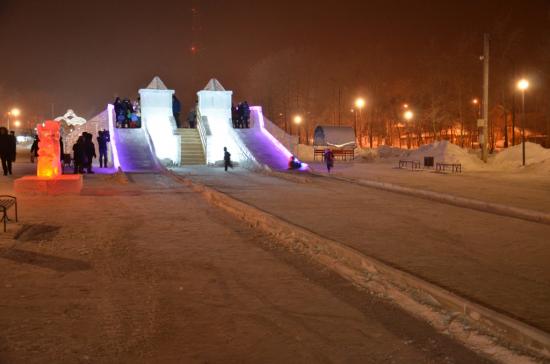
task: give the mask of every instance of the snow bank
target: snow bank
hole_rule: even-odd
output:
[[[384,145],[378,147],[378,154],[379,158],[387,159],[394,158],[401,158],[408,151],[401,148]]]
[[[415,150],[411,151],[407,156],[408,158],[422,161],[427,156],[434,157],[434,163],[460,163],[465,170],[476,170],[481,169],[486,165],[476,156],[471,154],[466,150],[447,141],[440,141],[430,144],[424,145]]]
[[[513,169],[522,166],[522,145],[520,144],[506,149],[498,153],[491,162],[492,166],[501,169]],[[550,171],[550,149],[545,149],[540,145],[535,143],[527,142],[525,146],[526,148],[526,165],[533,165],[539,169],[547,170]]]

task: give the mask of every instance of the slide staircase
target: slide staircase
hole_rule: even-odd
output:
[[[180,128],[175,132],[181,137],[181,150],[180,165],[206,165],[206,158],[203,145],[199,131],[199,129],[184,128]]]

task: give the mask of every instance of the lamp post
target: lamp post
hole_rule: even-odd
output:
[[[362,110],[365,106],[366,105],[366,101],[362,98],[357,98],[355,102],[356,109],[359,111],[359,120],[362,124]],[[357,117],[356,115],[355,122],[355,129],[356,139],[359,134],[358,135],[357,124]],[[361,139],[360,135],[359,137],[359,145],[361,145],[362,147]]]
[[[477,98],[475,98],[472,100],[472,104],[476,107],[476,114],[477,118],[480,118],[481,116],[481,104]]]
[[[521,91],[522,97],[522,125],[521,129],[522,137],[522,165],[525,166],[526,162],[525,136],[525,92],[529,87],[529,81],[525,79],[520,79],[517,84],[517,88]]]
[[[410,110],[408,110],[404,112],[403,117],[407,123],[410,123],[413,118],[414,118],[414,113]],[[411,146],[410,131],[410,126],[408,126],[408,145],[407,145],[409,150]]]
[[[295,125],[296,123],[298,130],[298,144],[300,144],[301,136],[301,124],[303,120],[302,116],[298,115],[296,115],[293,120],[294,122]]]
[[[8,131],[10,128],[10,118],[13,117],[17,118],[18,117],[22,114],[21,113],[20,109],[16,108],[12,108],[8,113],[7,126]]]

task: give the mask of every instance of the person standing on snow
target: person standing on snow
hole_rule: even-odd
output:
[[[8,176],[8,172],[11,176],[11,166],[12,162],[10,137],[8,131],[5,127],[0,127],[0,157],[4,174],[4,176]]]
[[[328,173],[330,173],[330,172],[334,165],[334,156],[333,152],[329,149],[326,149],[324,153],[324,160],[326,164]]]
[[[35,159],[38,157],[39,145],[39,140],[40,142],[38,135],[35,135],[33,143],[31,147],[30,154],[31,152],[30,160],[31,158],[31,163],[34,163]]]
[[[92,139],[93,138],[92,134],[85,132],[84,134],[83,132],[84,142],[84,152],[85,160],[84,167],[86,168],[86,172],[89,174],[93,174],[92,167],[93,158],[96,158],[95,146]]]
[[[107,168],[108,159],[107,156],[107,143],[109,142],[108,137],[108,136],[105,131],[99,131],[97,139],[98,144],[100,168]]]
[[[224,147],[224,165],[225,171],[228,171],[228,167],[234,168],[233,167],[231,160],[231,154],[228,152],[227,147]]]
[[[73,153],[74,174],[76,174],[83,173],[84,153],[83,154],[84,144],[84,139],[81,135],[77,141],[72,147]]]
[[[173,114],[177,128],[181,128],[180,118],[181,108],[181,104],[178,98],[177,98],[174,93],[172,96],[172,108]]]

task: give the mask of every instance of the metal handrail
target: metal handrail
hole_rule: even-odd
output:
[[[205,155],[205,157],[206,162],[208,157],[207,150],[207,132],[205,128],[205,126],[202,120],[202,116],[198,107],[196,109],[196,124],[203,147],[204,157]]]

